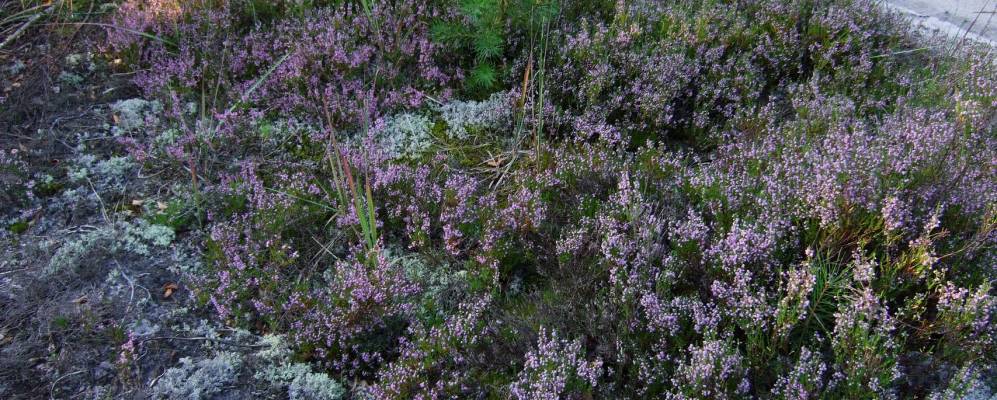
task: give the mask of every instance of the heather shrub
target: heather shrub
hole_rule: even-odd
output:
[[[262,319],[258,322],[274,325],[277,311],[282,313],[291,293],[301,290],[299,284],[307,288],[308,281],[287,286],[288,281],[298,279],[301,266],[294,264],[300,255],[291,245],[294,239],[303,239],[307,231],[297,231],[289,226],[294,221],[285,218],[292,215],[322,219],[327,210],[317,201],[324,201],[319,188],[307,181],[307,174],[303,172],[286,175],[283,181],[287,186],[280,185],[272,179],[265,181],[266,176],[260,176],[255,164],[247,162],[238,174],[228,177],[215,196],[224,206],[220,215],[209,215],[209,219],[217,220],[212,226],[207,250],[210,277],[194,277],[211,283],[207,287],[210,291],[203,293],[205,300],[212,304],[221,318],[249,322],[250,317]]]
[[[303,318],[290,324],[294,331],[294,339],[301,343],[310,344],[317,357],[329,359],[335,368],[356,373],[363,372],[384,361],[385,351],[390,351],[393,346],[392,339],[401,334],[401,329],[415,311],[409,299],[418,293],[419,288],[407,280],[399,265],[382,253],[357,256],[358,250],[354,250],[354,257],[362,257],[337,264],[328,279],[328,286],[312,297],[313,304],[306,311]],[[288,307],[292,309],[297,305],[292,304]]]
[[[313,7],[298,13],[291,12],[277,13],[270,23],[242,24],[246,9],[235,3],[196,2],[171,4],[138,0],[124,3],[117,14],[119,26],[159,37],[158,41],[148,37],[112,31],[110,43],[115,50],[122,51],[131,47],[140,48],[140,55],[135,62],[150,68],[136,78],[136,83],[151,95],[165,88],[183,95],[190,91],[209,93],[214,97],[211,104],[200,104],[210,115],[232,113],[235,105],[245,105],[256,112],[305,110],[319,111],[323,101],[328,102],[337,121],[356,123],[369,112],[380,113],[397,107],[418,106],[424,99],[422,90],[439,88],[451,79],[442,66],[434,64],[434,45],[428,39],[428,21],[436,12],[428,4],[374,2],[368,14],[359,5],[348,3],[326,7]]]
[[[599,139],[639,147],[648,139],[684,141],[701,147],[717,145],[726,136],[748,128],[754,114],[768,104],[781,102],[786,87],[814,79],[833,92],[855,94],[862,110],[880,108],[891,93],[864,90],[869,80],[889,81],[897,69],[896,62],[884,62],[874,57],[907,40],[890,14],[882,12],[874,2],[857,1],[830,2],[817,7],[810,1],[778,2],[765,1],[742,5],[700,1],[672,4],[642,1],[617,4],[612,17],[605,20],[582,19],[580,24],[569,24],[554,36],[560,39],[549,59],[552,101],[563,110],[557,121],[568,135],[579,140]]]
[[[376,398],[434,398],[457,395],[468,392],[477,384],[473,378],[475,373],[472,367],[476,365],[473,355],[483,342],[486,312],[494,300],[489,294],[463,302],[441,322],[430,325],[418,323],[411,326],[407,332],[413,335],[413,340],[402,340],[399,356],[379,371],[377,382],[362,394]]]
[[[247,162],[239,173],[228,178],[212,196],[231,210],[215,215],[208,249],[209,277],[194,277],[206,285],[201,298],[213,306],[221,317],[242,323],[262,323],[275,329],[290,329],[292,341],[311,357],[328,361],[328,366],[346,374],[369,374],[394,351],[396,340],[418,314],[430,319],[447,300],[434,297],[416,300],[421,290],[417,282],[425,282],[433,293],[446,290],[453,280],[447,273],[424,266],[416,266],[378,241],[372,248],[365,245],[355,205],[334,195],[337,185],[314,175],[318,169],[306,174],[299,165],[273,169]],[[366,177],[376,202],[377,228],[412,248],[432,248],[457,257],[482,233],[473,228],[474,180],[458,175],[429,179],[427,167],[413,168],[394,158],[370,136],[361,143],[343,148],[353,175]],[[327,226],[304,227],[298,224],[302,220],[323,221]],[[306,265],[302,260],[322,260],[321,264]],[[336,238],[350,244],[336,244]],[[429,247],[430,239],[439,246]]]
[[[936,328],[943,336],[939,344],[939,352],[941,356],[958,364],[969,362],[992,362],[992,358],[988,356],[994,347],[995,325],[992,319],[997,306],[986,282],[978,288],[971,290],[957,287],[950,282],[939,288],[937,307]]]
[[[829,386],[832,391],[843,397],[858,398],[883,398],[896,396],[892,389],[894,381],[900,377],[900,370],[897,364],[897,350],[900,344],[891,334],[895,327],[895,322],[873,293],[867,287],[853,294],[853,299],[835,314],[835,325],[831,343],[835,356],[835,366]]]
[[[790,371],[779,377],[772,391],[773,398],[782,399],[796,399],[800,400],[820,398],[824,388],[824,377],[827,366],[821,359],[820,355],[803,346],[800,350],[798,359]]]
[[[743,358],[731,344],[722,340],[707,340],[700,346],[690,346],[688,360],[678,366],[674,379],[675,391],[669,394],[669,398],[715,398],[720,399],[735,398],[747,394],[751,384],[745,379],[742,364]]]
[[[325,113],[336,126],[329,129],[359,128],[391,112],[418,107],[426,101],[429,92],[437,99],[448,99],[449,83],[460,74],[445,63],[437,61],[437,46],[428,38],[429,23],[438,13],[433,4],[417,2],[372,2],[369,9],[350,1],[324,5],[292,6],[290,2],[277,4],[264,20],[259,20],[253,7],[242,7],[243,2],[163,2],[136,0],[122,4],[108,33],[110,49],[130,56],[133,67],[140,70],[134,80],[147,96],[161,97],[167,123],[159,132],[148,136],[138,133],[120,139],[137,158],[166,161],[186,167],[196,185],[198,174],[218,171],[218,164],[243,157],[242,150],[258,143],[261,117],[295,114],[307,115],[305,121],[318,122]]]
[[[536,349],[527,353],[524,368],[509,389],[513,398],[522,399],[550,399],[568,396],[573,392],[584,392],[597,385],[598,380],[602,374],[602,361],[597,359],[591,362],[585,361],[579,340],[571,341],[558,339],[556,332],[548,333],[541,328],[539,342]]]
[[[181,165],[192,191],[147,219],[176,229],[187,208],[206,223],[205,268],[187,271],[200,302],[229,324],[287,338],[274,356],[280,366],[260,373],[291,397],[450,398],[896,398],[983,392],[978,376],[995,360],[992,286],[995,236],[997,69],[978,49],[902,52],[919,42],[894,15],[868,0],[802,1],[749,2],[565,2],[554,9],[514,2],[229,2],[169,3],[130,0],[121,6],[117,23],[147,36],[111,32],[111,45],[142,70],[135,83],[163,103],[162,116],[143,115],[144,133],[131,117],[118,122],[123,142],[135,158],[80,160],[68,176],[74,185],[91,179],[101,191],[118,187],[113,170]],[[466,67],[469,99],[454,99],[451,92],[463,80]],[[172,229],[155,226],[159,235],[136,236],[158,246]],[[338,382],[356,382],[348,394]]]

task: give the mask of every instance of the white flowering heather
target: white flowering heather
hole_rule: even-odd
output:
[[[513,114],[511,104],[511,92],[500,92],[492,95],[485,101],[453,101],[438,107],[437,110],[449,128],[449,134],[456,139],[467,139],[470,131],[481,129],[494,128],[510,122]]]
[[[591,361],[586,361],[583,354],[580,340],[571,341],[558,338],[556,332],[547,333],[546,329],[541,329],[537,348],[527,353],[524,368],[510,387],[512,397],[519,400],[555,400],[563,398],[569,388],[594,388],[602,374],[602,361],[598,359]]]

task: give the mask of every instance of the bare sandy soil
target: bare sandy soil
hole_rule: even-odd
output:
[[[953,36],[966,37],[970,39],[997,44],[997,0],[887,0],[887,5],[911,15],[914,22],[930,30],[935,30]]]

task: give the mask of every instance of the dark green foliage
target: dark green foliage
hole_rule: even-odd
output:
[[[433,39],[453,50],[456,55],[467,54],[461,57],[461,64],[468,66],[467,83],[470,92],[482,97],[496,90],[509,71],[505,58],[508,54],[514,54],[523,47],[523,41],[536,34],[542,24],[555,18],[558,12],[558,2],[554,0],[460,0],[457,8],[461,15],[455,19],[440,20],[432,26]]]

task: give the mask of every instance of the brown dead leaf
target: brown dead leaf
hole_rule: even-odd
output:
[[[505,160],[505,156],[499,156],[486,161],[486,164],[491,167],[495,168],[500,166],[504,164]]]
[[[171,297],[179,288],[179,286],[175,283],[171,282],[164,285],[163,290],[163,295],[164,299],[167,299]]]
[[[72,300],[73,303],[78,305],[82,305],[87,303],[88,301],[88,299],[86,295],[83,295],[76,299]]]

